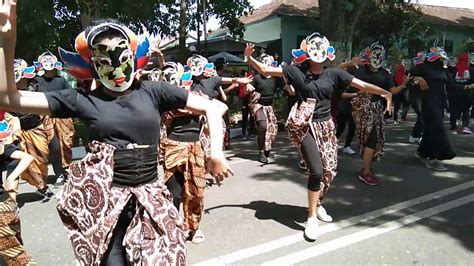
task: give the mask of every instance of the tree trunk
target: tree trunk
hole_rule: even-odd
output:
[[[93,21],[100,18],[100,10],[104,8],[104,4],[105,4],[103,0],[75,0],[78,5],[80,10],[80,14],[81,24],[83,28],[85,28],[90,25],[91,25],[92,21]]]
[[[187,18],[187,14],[188,6],[187,8],[188,1],[186,0],[181,0],[180,3],[180,12],[179,31],[179,46],[181,51],[183,51],[186,49],[187,29],[187,25],[188,21]]]

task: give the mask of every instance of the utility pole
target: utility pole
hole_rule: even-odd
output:
[[[207,41],[208,37],[207,26],[207,5],[206,1],[208,0],[203,0],[203,4],[202,2],[203,8],[203,15],[204,33],[204,39],[205,45],[204,52],[204,56],[207,57],[208,53],[208,43]]]

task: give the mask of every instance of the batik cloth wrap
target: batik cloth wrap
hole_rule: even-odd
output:
[[[75,134],[74,123],[71,118],[62,119],[58,118],[53,118],[46,115],[43,119],[43,124],[46,131],[48,135],[48,143],[51,141],[55,134],[58,138],[60,143],[61,148],[62,160],[62,168],[68,168],[72,161],[72,151],[74,132]]]
[[[352,113],[356,127],[356,134],[358,139],[360,156],[363,156],[370,134],[375,127],[377,140],[373,158],[374,161],[379,160],[384,154],[385,131],[384,112],[384,106],[380,100],[375,102],[371,102],[372,95],[365,92],[359,92],[357,96],[352,99]]]
[[[4,201],[0,201],[0,265],[16,266],[35,265],[36,264],[27,253],[22,244],[20,220],[17,211],[15,202],[10,197]]]
[[[320,198],[318,204],[320,206],[322,199],[327,195],[330,185],[337,174],[337,145],[336,130],[334,122],[330,119],[323,121],[312,121],[312,115],[317,104],[314,99],[309,99],[300,103],[297,102],[292,108],[288,118],[287,124],[290,141],[299,148],[302,155],[301,146],[302,142],[308,133],[314,131],[315,140],[319,150],[323,169],[322,186],[320,193]]]
[[[112,185],[112,180],[114,173],[114,161],[113,157],[115,149],[113,146],[94,141],[90,145],[90,152],[80,161],[72,163],[69,170],[70,176],[69,180],[57,196],[59,201],[57,207],[61,219],[72,244],[76,258],[81,265],[100,265],[101,261],[109,246],[111,238],[119,216],[133,195],[136,199],[136,213],[127,229],[123,244],[125,248],[127,258],[131,265],[186,265],[186,253],[185,240],[187,236],[186,226],[172,203],[172,196],[160,178],[153,181],[134,187]]]
[[[182,198],[183,208],[183,215],[190,231],[198,230],[204,208],[204,190],[206,186],[206,159],[201,141],[193,142],[180,142],[169,139],[165,140],[163,147],[165,152],[164,157],[164,162],[163,166],[164,170],[165,182],[169,180],[177,172],[181,172],[184,177],[184,185]]]
[[[261,96],[261,94],[257,92],[251,92],[250,97],[250,101],[249,106],[251,113],[254,117],[255,122],[263,120],[266,120],[267,124],[265,136],[265,151],[269,151],[272,150],[272,145],[275,139],[278,132],[277,118],[276,118],[274,110],[272,106],[265,106],[257,103]],[[262,110],[262,113],[257,111]]]
[[[20,136],[20,142],[22,150],[34,157],[33,161],[27,169],[21,174],[21,178],[26,181],[30,184],[38,188],[43,188],[47,182],[48,174],[48,158],[50,153],[48,143],[49,145],[48,136],[43,124],[41,125],[35,128],[27,130],[22,130]]]

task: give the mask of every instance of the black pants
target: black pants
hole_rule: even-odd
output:
[[[470,103],[463,103],[457,99],[451,99],[450,102],[450,129],[453,130],[457,129],[457,120],[461,119],[462,123],[462,127],[467,127],[469,126],[470,118]]]
[[[2,172],[5,171],[6,171],[7,177],[13,172],[18,165],[20,161],[21,160],[17,160],[11,159],[13,160],[8,160],[3,163],[2,166]],[[4,186],[3,185],[3,175],[0,175],[0,187]]]
[[[417,138],[418,138],[422,137],[423,133],[424,124],[423,117],[421,112],[422,108],[422,102],[421,95],[414,93],[410,93],[410,98],[409,96],[410,103],[417,116],[417,119],[415,124],[412,130],[412,137]]]
[[[249,97],[245,97],[244,99],[243,97],[242,110],[242,122],[241,126],[242,130],[242,136],[248,135],[247,134],[247,127],[248,123],[250,125],[249,130],[249,134],[253,134],[255,133],[254,126],[254,120],[252,116],[250,115],[250,111],[248,106],[249,102]]]
[[[180,208],[180,205],[182,201],[182,196],[184,188],[184,176],[181,172],[177,171],[173,174],[173,175],[165,184],[170,192],[172,193],[173,199],[173,203],[177,210],[181,209]]]
[[[129,202],[125,206],[123,210],[118,219],[118,221],[113,233],[108,249],[103,258],[100,266],[122,266],[129,265],[126,255],[125,247],[122,245],[127,229],[131,222],[136,212],[136,199],[133,195]]]
[[[308,132],[301,145],[301,152],[308,168],[309,172],[309,178],[307,188],[310,190],[315,192],[321,190],[321,184],[323,173],[323,168],[319,149],[316,143],[315,139],[312,134]]]
[[[254,119],[255,121],[256,119],[256,129],[258,136],[257,140],[258,146],[259,151],[265,150],[265,138],[267,130],[267,122],[265,114],[264,115],[263,109],[259,109]]]
[[[402,120],[405,120],[409,110],[410,104],[408,97],[407,91],[402,91],[398,94],[394,95],[394,111],[393,118],[394,116],[394,121],[399,121],[398,113],[401,107],[402,109]]]
[[[49,142],[50,157],[50,161],[53,167],[53,170],[56,176],[57,177],[58,177],[66,172],[65,170],[62,166],[62,153],[60,144],[59,139],[56,134],[55,134],[50,143]]]
[[[342,112],[337,114],[337,127],[336,136],[339,140],[339,138],[345,130],[346,124],[348,124],[348,133],[347,133],[344,147],[348,147],[351,144],[355,134],[356,128],[356,126],[351,113],[349,112]]]

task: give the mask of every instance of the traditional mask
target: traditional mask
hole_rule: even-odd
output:
[[[335,59],[335,51],[334,47],[330,46],[328,39],[324,36],[318,33],[313,33],[307,37],[302,41],[300,45],[300,49],[296,49],[292,51],[292,54],[296,63],[301,63],[307,60],[308,58],[317,63],[322,63],[327,59],[331,60],[331,61]]]
[[[77,36],[75,43],[76,53],[68,52],[60,48],[59,50],[61,58],[66,64],[68,71],[74,76],[80,79],[85,79],[98,78],[106,88],[118,92],[122,92],[129,88],[133,82],[138,71],[144,68],[147,64],[150,58],[149,53],[150,44],[148,38],[139,43],[137,37],[131,30],[124,26],[116,23],[105,22],[88,29]],[[95,43],[94,39],[100,34],[110,30],[114,30],[124,37],[111,45],[106,45]]]
[[[114,45],[107,45],[97,44],[92,46],[92,53],[93,57],[91,59],[96,73],[102,84],[107,88],[113,91],[122,92],[129,88],[133,82],[136,68],[133,53],[131,49],[130,44],[125,38],[117,41]]]
[[[447,54],[442,47],[433,47],[429,49],[431,50],[430,51],[426,56],[428,61],[431,62],[435,61],[435,60],[439,59],[445,62],[449,61],[449,58]]]
[[[58,61],[57,57],[54,55],[49,51],[42,53],[38,58],[38,61],[34,61],[34,65],[39,74],[40,75],[44,74],[44,70],[45,71],[59,70],[58,71],[62,70],[62,63]]]
[[[413,60],[415,65],[418,65],[423,63],[426,58],[426,52],[422,51],[420,52],[418,52],[416,57]]]
[[[218,76],[217,75],[217,71],[215,70],[214,63],[207,63],[204,68],[203,76],[204,74],[204,76],[209,78],[210,77]]]
[[[469,56],[469,64],[474,65],[474,53],[470,53]]]
[[[199,55],[194,55],[187,59],[187,66],[189,67],[190,71],[193,76],[199,76],[203,74],[205,69],[206,64],[208,64],[208,60],[204,57]]]
[[[36,76],[35,72],[35,68],[34,66],[28,67],[26,61],[22,59],[15,59],[14,62],[14,70],[15,82],[17,83],[23,78],[31,79],[35,77]]]
[[[167,62],[163,68],[162,73],[163,80],[168,83],[171,84],[179,86],[181,85],[180,83],[181,77],[184,71],[184,67],[179,63],[171,62]]]
[[[155,68],[151,70],[148,75],[148,79],[152,81],[160,81],[164,80],[162,78],[162,71],[160,69],[156,68]]]
[[[384,63],[386,58],[384,46],[379,44],[377,41],[376,43],[374,43],[369,47],[365,48],[360,54],[361,58],[361,61],[366,64],[370,64],[372,67],[377,69],[383,66]]]
[[[265,65],[268,66],[276,67],[278,64],[274,59],[274,57],[270,55],[266,54],[262,54],[259,59],[260,62]]]
[[[449,66],[452,67],[456,67],[457,63],[458,63],[458,59],[455,57],[451,57],[449,60]]]

